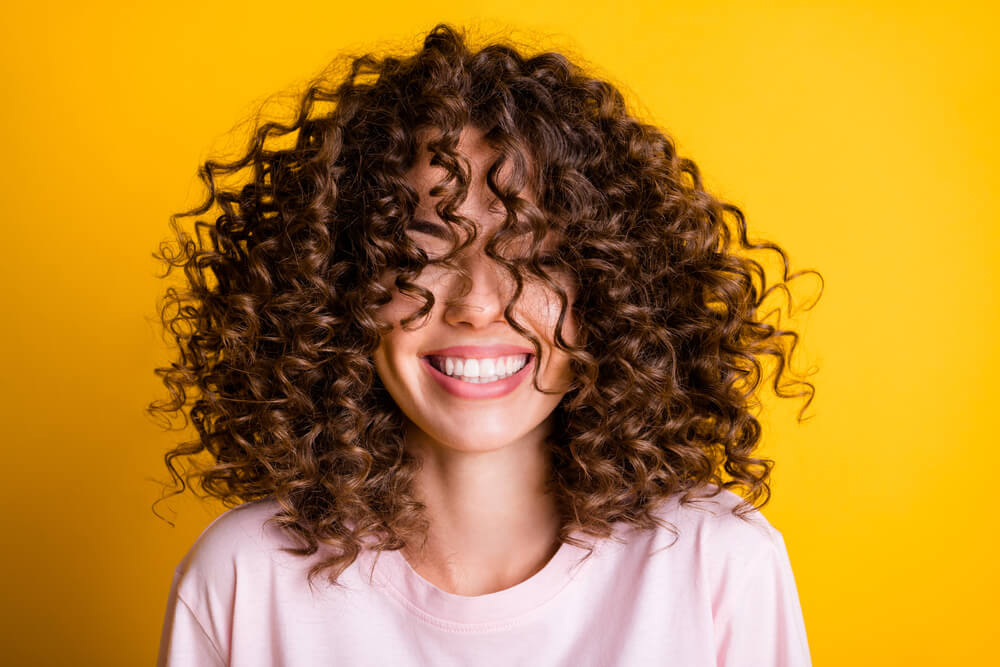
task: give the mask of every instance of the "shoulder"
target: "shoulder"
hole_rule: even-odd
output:
[[[226,510],[212,521],[197,538],[177,567],[176,574],[183,588],[199,586],[209,581],[218,586],[227,581],[234,581],[237,571],[259,570],[268,567],[283,546],[293,546],[291,542],[281,534],[281,529],[267,521],[278,513],[278,504],[270,499],[260,499]]]
[[[269,498],[243,504],[225,511],[208,524],[196,540],[188,555],[192,558],[200,558],[222,556],[236,556],[244,552],[259,549],[274,537],[266,521],[278,513],[278,504]]]
[[[759,510],[746,503],[742,497],[730,490],[711,485],[695,494],[689,502],[681,503],[679,496],[673,497],[657,511],[657,516],[677,530],[676,539],[677,545],[694,549],[707,561],[722,565],[722,561],[747,563],[780,555],[784,547],[782,535]],[[669,530],[661,529],[657,540],[666,540],[668,544],[675,541],[675,536]]]

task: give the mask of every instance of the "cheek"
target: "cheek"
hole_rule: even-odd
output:
[[[430,315],[418,317],[407,324],[409,331],[403,329],[401,321],[411,317],[424,307],[426,299],[418,293],[401,293],[394,283],[396,273],[385,274],[379,283],[391,292],[391,300],[377,309],[374,314],[374,318],[381,325],[388,326],[392,329],[383,335],[378,348],[384,364],[392,364],[394,354],[405,355],[412,353],[412,348],[418,346],[424,334],[421,330]],[[426,274],[411,279],[412,283],[429,291],[434,294],[436,303],[440,301],[440,297],[434,293],[433,283]]]
[[[539,331],[544,331],[549,340],[554,340],[555,332],[558,322],[562,306],[558,293],[548,288],[540,286],[535,286],[526,291],[525,300],[528,312]],[[569,287],[563,286],[566,296],[566,311],[562,327],[562,335],[569,343],[575,339],[576,323],[573,313],[572,306],[576,293]]]
[[[418,295],[401,293],[394,283],[397,273],[396,271],[388,271],[380,277],[379,284],[391,293],[392,300],[375,310],[375,319],[381,324],[390,324],[398,328],[399,321],[421,307],[423,301]],[[420,280],[412,280],[416,283],[420,284]]]

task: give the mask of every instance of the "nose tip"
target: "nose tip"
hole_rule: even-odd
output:
[[[456,280],[452,281],[452,287],[446,305],[445,319],[453,324],[465,323],[478,327],[485,326],[497,321],[504,321],[503,312],[507,303],[506,295],[509,290],[506,286],[509,280],[504,269],[480,251],[472,256],[460,260],[459,265],[465,271],[465,275],[458,275]]]

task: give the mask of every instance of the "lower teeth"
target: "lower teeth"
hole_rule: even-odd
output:
[[[462,376],[449,376],[460,380],[464,382],[475,383],[489,383],[497,381],[504,378],[499,378],[496,376],[492,376],[488,378],[469,378]]]

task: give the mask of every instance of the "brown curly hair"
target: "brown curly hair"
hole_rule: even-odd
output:
[[[622,94],[555,51],[526,56],[507,41],[471,50],[462,31],[440,23],[427,34],[419,52],[403,57],[370,54],[338,60],[298,100],[294,121],[259,122],[244,156],[232,162],[206,161],[198,173],[209,190],[198,208],[173,216],[175,242],[161,244],[155,257],[184,271],[186,284],[166,289],[159,316],[177,344],[178,361],[157,369],[170,398],[152,402],[147,411],[190,416],[198,439],[179,444],[164,456],[176,495],[199,479],[201,489],[228,507],[271,496],[280,511],[272,518],[303,546],[288,550],[304,556],[331,547],[308,578],[326,570],[332,585],[373,536],[373,549],[399,549],[425,533],[424,507],[413,494],[418,461],[404,448],[404,418],[376,374],[372,356],[384,332],[373,314],[392,292],[378,282],[387,269],[397,272],[396,287],[421,294],[426,304],[403,324],[427,314],[434,303],[431,294],[410,281],[430,262],[448,261],[474,238],[473,225],[453,213],[465,194],[469,176],[455,150],[462,127],[473,125],[500,152],[487,181],[508,215],[498,237],[526,223],[537,239],[527,260],[505,260],[488,244],[485,251],[513,274],[519,289],[523,276],[544,281],[562,296],[555,345],[571,354],[572,387],[553,413],[550,488],[563,518],[559,539],[588,548],[570,534],[578,530],[596,537],[612,536],[612,524],[621,520],[643,530],[663,524],[653,511],[671,496],[687,502],[706,488],[743,490],[740,517],[765,504],[773,461],[753,455],[762,432],[754,413],[769,356],[776,364],[772,388],[779,397],[806,397],[799,421],[815,389],[808,381],[782,381],[799,335],[766,322],[760,304],[778,287],[791,299],[786,252],[774,243],[750,240],[741,210],[704,191],[697,165],[678,155],[671,138],[628,112]],[[451,229],[455,224],[471,232],[468,243],[433,261],[404,234],[419,196],[403,179],[421,149],[422,130],[438,133],[427,145],[450,176],[431,195],[445,193],[439,212]],[[556,227],[566,240],[556,262],[580,285],[572,304],[538,259],[540,238]],[[763,265],[738,253],[739,249],[777,252],[785,267],[780,281],[768,288]],[[574,346],[558,333],[570,307],[580,328]],[[214,224],[196,219],[193,238],[179,220],[218,211]],[[501,163],[515,166],[511,184],[496,182]],[[535,203],[517,195],[527,185],[538,195]],[[530,335],[511,318],[512,303],[504,314],[515,331]],[[333,85],[337,62],[350,64]]]

